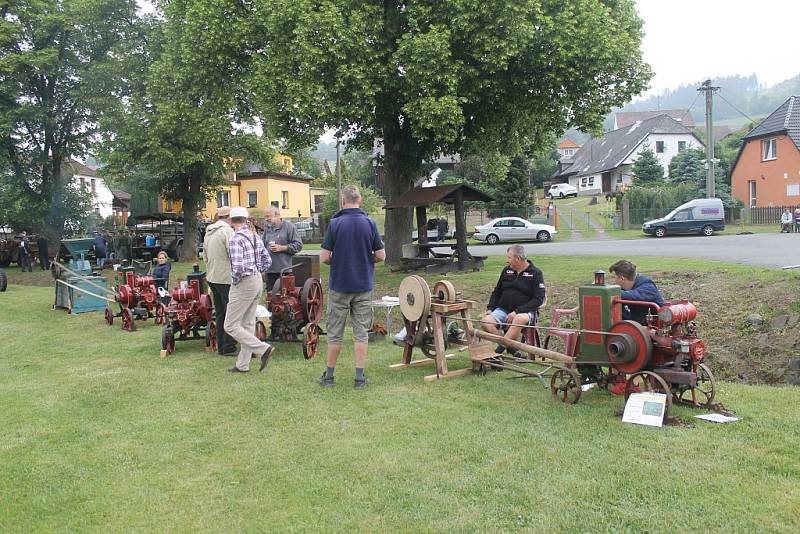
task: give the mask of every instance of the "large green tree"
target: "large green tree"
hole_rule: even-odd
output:
[[[247,42],[250,24],[244,16],[248,9],[241,4],[196,0],[165,0],[158,3],[161,9],[150,25],[146,45],[142,47],[136,71],[127,84],[119,86],[118,106],[105,117],[106,134],[104,159],[109,163],[105,174],[121,182],[135,180],[139,189],[156,192],[166,199],[181,201],[185,237],[180,257],[187,260],[197,257],[197,241],[187,236],[197,236],[198,212],[217,188],[224,183],[224,175],[246,159],[256,161],[268,168],[274,165],[274,150],[248,128],[248,99],[242,88],[247,59],[242,53],[251,46]]]
[[[35,230],[57,241],[62,235],[67,220],[73,221],[85,213],[86,201],[71,183],[71,172],[66,164],[71,158],[85,156],[97,133],[98,120],[111,85],[120,75],[120,68],[131,47],[140,38],[135,0],[5,0],[0,2],[0,189],[2,193],[1,224],[9,224]]]
[[[688,184],[696,190],[696,198],[706,197],[707,183],[707,171],[705,167],[705,150],[700,148],[690,148],[681,152],[672,158],[669,165],[669,181],[676,184]],[[723,201],[724,207],[733,208],[743,207],[741,203],[731,195],[731,188],[726,171],[722,166],[715,166],[715,196]]]
[[[471,0],[435,0],[366,2],[353,0],[254,0],[250,17],[258,46],[254,47],[254,74],[250,85],[259,112],[270,130],[299,146],[311,145],[323,128],[332,128],[352,137],[348,143],[369,150],[375,139],[381,139],[389,200],[403,194],[421,174],[423,162],[440,153],[465,154],[496,150],[510,156],[572,125],[587,130],[597,129],[609,108],[623,104],[644,89],[651,74],[639,51],[643,28],[631,0],[496,0],[488,3]],[[411,211],[396,208],[387,212],[387,260],[394,263],[411,235]]]

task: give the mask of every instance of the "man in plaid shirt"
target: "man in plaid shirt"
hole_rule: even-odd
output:
[[[228,371],[234,373],[248,373],[252,354],[260,355],[261,364],[260,371],[264,370],[274,349],[271,345],[260,340],[254,335],[256,307],[260,300],[262,292],[262,273],[266,273],[271,264],[271,259],[260,238],[251,231],[247,224],[248,213],[245,207],[235,207],[230,210],[231,221],[235,231],[229,242],[232,282],[224,327],[225,331],[240,343],[240,350],[236,364]]]

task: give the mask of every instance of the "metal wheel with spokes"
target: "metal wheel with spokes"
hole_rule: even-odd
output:
[[[156,307],[154,317],[154,321],[156,325],[161,325],[165,323],[166,317],[166,307],[163,303],[159,303]]]
[[[131,332],[136,330],[135,318],[131,309],[129,308],[123,308],[121,314],[122,328],[123,330]]]
[[[320,327],[315,323],[309,323],[305,329],[303,343],[303,350],[304,358],[308,360],[313,359],[316,355],[318,350],[319,342]]]
[[[695,406],[710,406],[715,396],[715,378],[709,367],[701,363],[697,367],[694,371],[697,375],[695,387],[685,386],[681,386],[677,396],[682,402],[689,402]]]
[[[538,242],[547,242],[551,239],[550,233],[545,230],[540,230],[537,234],[536,238]]]
[[[664,237],[666,234],[666,229],[663,227],[657,227],[654,232],[654,235],[658,238]]]
[[[555,371],[551,378],[550,387],[553,398],[567,404],[573,404],[577,403],[580,397],[581,393],[580,379],[576,372],[572,369],[562,368]]]
[[[493,234],[489,234],[486,239],[487,243],[487,244],[494,245],[498,243],[499,239],[497,235]]]
[[[217,340],[217,327],[215,321],[212,320],[207,323],[206,328],[206,346],[210,348],[214,352],[216,352],[218,347]]]
[[[714,230],[713,226],[709,225],[705,225],[702,229],[702,235],[707,236],[712,236],[714,232]]]
[[[109,326],[113,325],[114,314],[110,307],[106,307],[104,314],[104,317],[106,322]]]
[[[170,324],[166,324],[163,329],[162,332],[161,346],[163,350],[166,350],[168,354],[174,353],[175,349],[175,341],[174,332]]]

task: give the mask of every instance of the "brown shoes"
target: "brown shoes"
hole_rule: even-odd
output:
[[[261,363],[259,371],[263,371],[266,367],[274,350],[274,346],[269,345],[265,352],[261,355]]]

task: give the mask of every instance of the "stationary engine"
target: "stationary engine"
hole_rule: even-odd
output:
[[[133,267],[121,266],[117,273],[116,299],[120,307],[120,314],[114,315],[110,308],[106,308],[105,315],[106,321],[109,325],[113,324],[113,317],[120,316],[123,330],[132,331],[136,329],[135,319],[146,320],[152,316],[155,320],[155,324],[160,325],[164,323],[166,312],[166,306],[160,302],[158,294],[153,277],[149,276],[136,276]]]
[[[300,262],[292,266],[294,273],[284,270],[267,295],[267,308],[270,313],[270,334],[268,339],[272,341],[296,341],[299,335],[303,330],[303,350],[305,359],[311,359],[316,355],[321,331],[318,323],[321,319],[324,299],[319,274],[319,256],[296,255],[294,261]],[[257,323],[257,336],[266,339],[266,332],[262,323]],[[302,289],[296,286],[297,282],[302,282]]]
[[[213,320],[213,307],[211,297],[207,294],[205,272],[199,272],[199,267],[195,264],[192,271],[187,277],[187,281],[182,283],[181,286],[172,290],[170,303],[166,308],[166,319],[162,335],[162,354],[167,355],[175,351],[175,340],[205,339],[206,345],[212,350],[216,350],[216,326]]]

